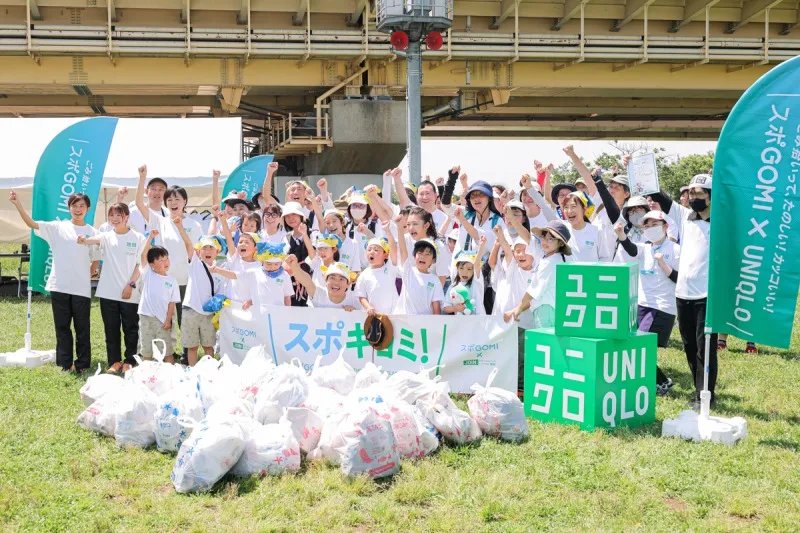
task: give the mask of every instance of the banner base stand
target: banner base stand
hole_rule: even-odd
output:
[[[717,417],[699,414],[692,410],[684,410],[676,418],[664,420],[662,427],[662,437],[677,437],[697,442],[708,441],[731,445],[747,436],[747,421],[741,417],[727,418]]]
[[[27,329],[24,338],[24,347],[14,352],[0,353],[0,367],[16,366],[32,368],[41,366],[55,361],[55,350],[49,350],[41,351],[32,349],[31,320],[31,310],[32,290],[29,285],[27,293],[28,294],[27,309]]]

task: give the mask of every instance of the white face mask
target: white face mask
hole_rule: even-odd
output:
[[[656,226],[652,227],[644,228],[643,234],[646,240],[652,242],[657,242],[664,238],[664,232],[662,226]]]
[[[361,220],[365,218],[367,213],[367,210],[362,208],[351,208],[350,213],[354,220]]]
[[[629,216],[629,222],[634,226],[640,226],[645,213],[637,212],[630,215]]]

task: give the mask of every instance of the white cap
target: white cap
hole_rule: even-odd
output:
[[[707,174],[698,174],[693,177],[690,182],[689,185],[690,188],[695,187],[700,187],[708,190],[712,190],[712,176]]]
[[[292,214],[295,214],[305,218],[307,217],[307,212],[300,203],[291,201],[282,206],[282,218]]]

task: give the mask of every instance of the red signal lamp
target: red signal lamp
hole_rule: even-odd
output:
[[[391,34],[390,40],[391,44],[395,49],[400,50],[404,50],[408,47],[409,41],[409,37],[405,32],[401,31],[396,31]]]
[[[442,48],[443,44],[443,40],[442,36],[439,32],[433,31],[428,33],[425,39],[426,47],[431,50],[436,51]]]

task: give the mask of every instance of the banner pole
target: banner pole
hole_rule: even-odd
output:
[[[701,404],[701,408],[700,417],[708,418],[710,414],[710,403],[711,395],[708,387],[710,368],[709,370],[710,362],[710,353],[711,333],[706,327],[705,336],[704,370],[703,389],[700,396]]]

